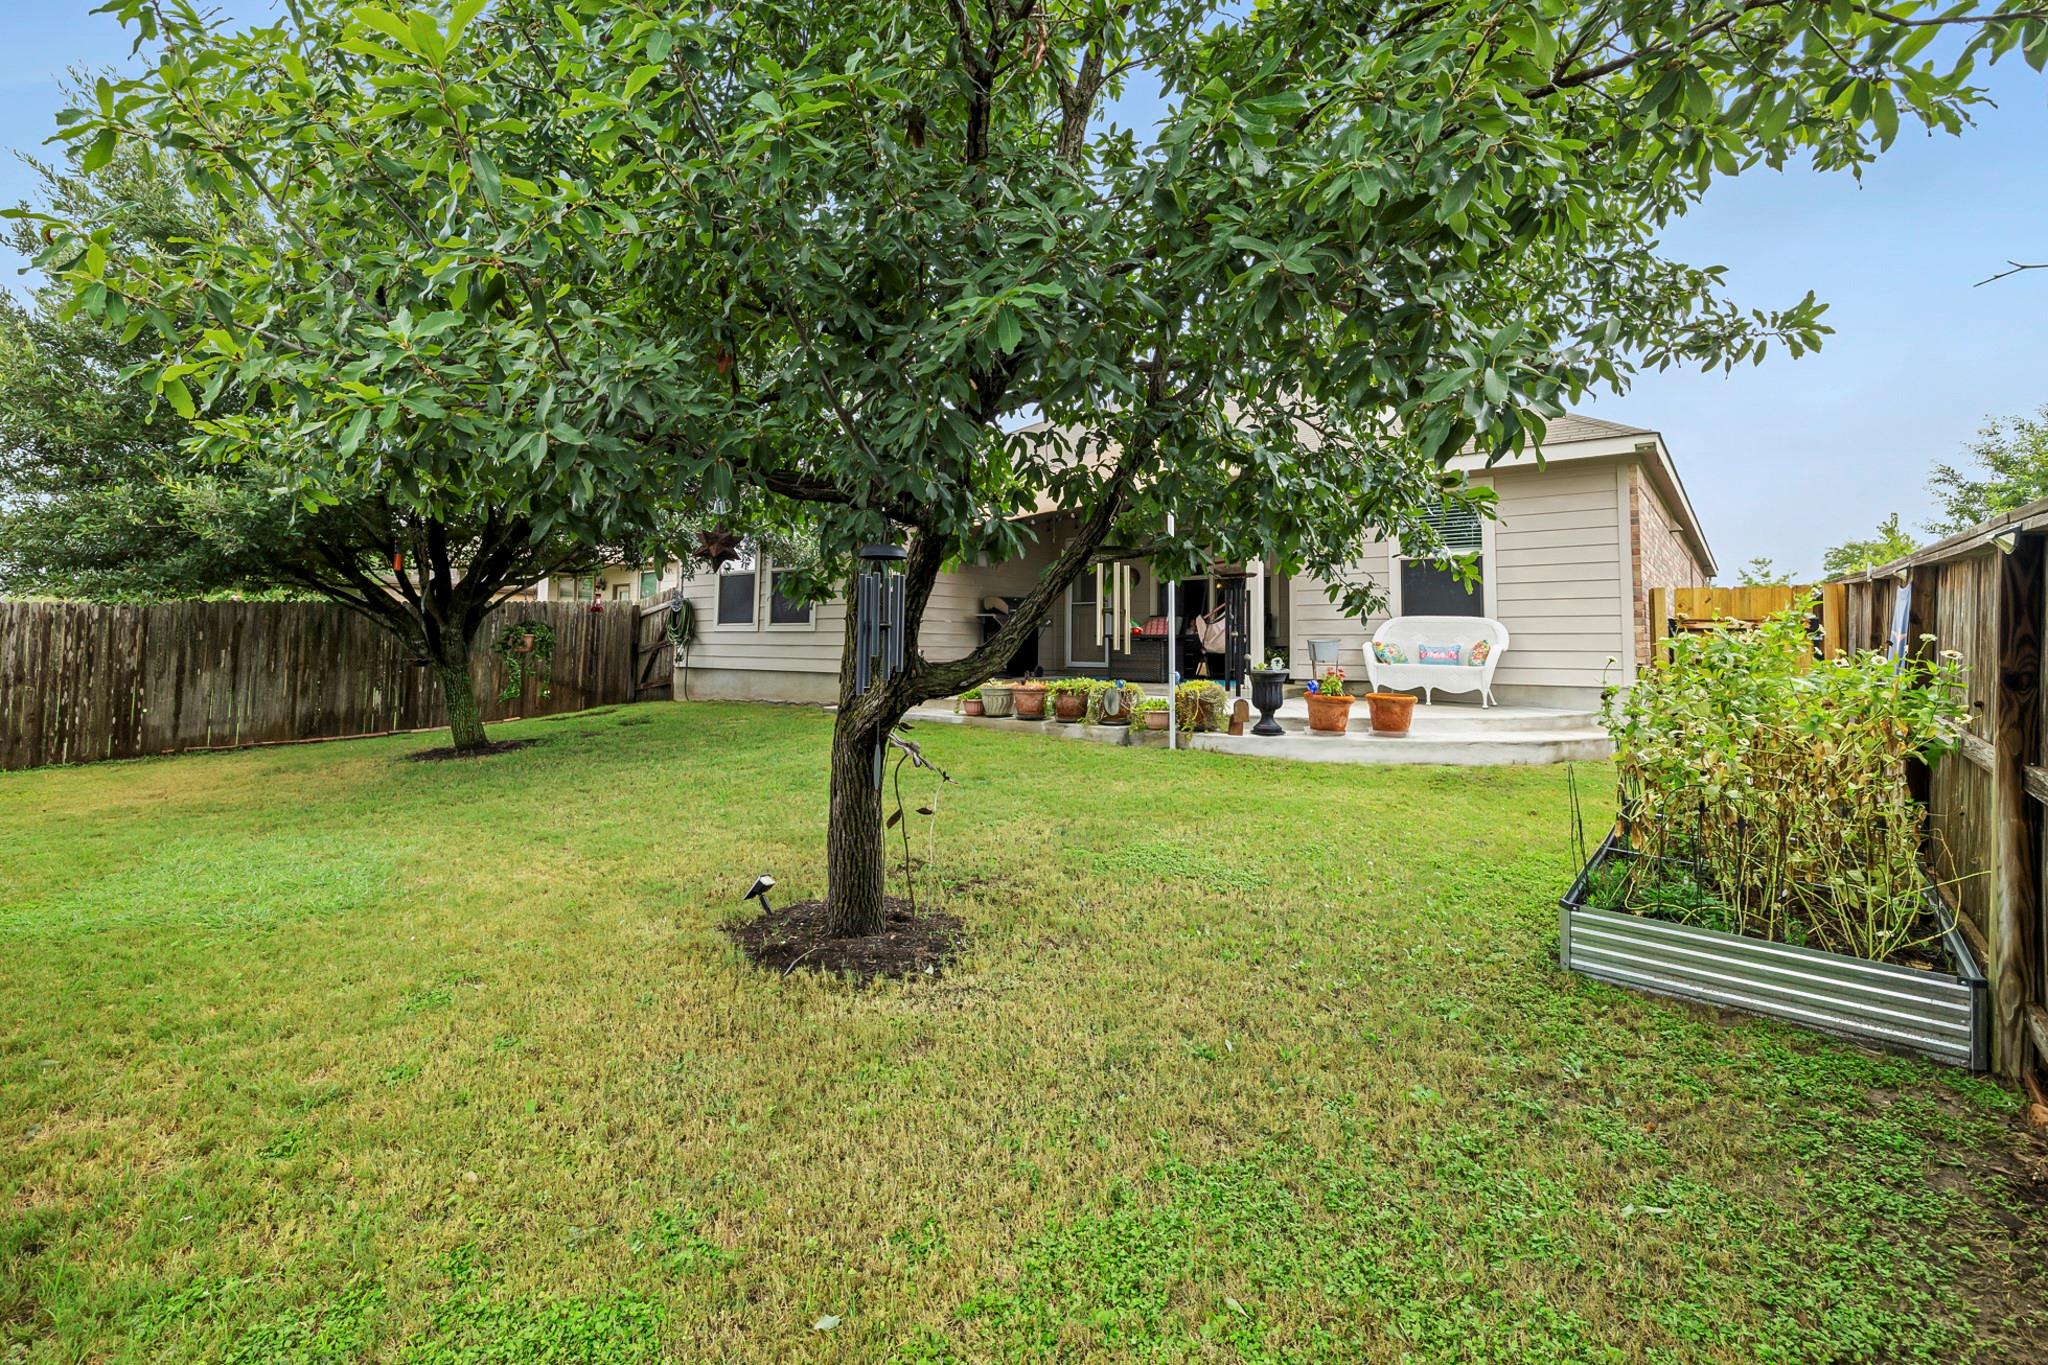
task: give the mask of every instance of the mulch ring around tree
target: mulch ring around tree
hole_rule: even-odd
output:
[[[533,739],[489,741],[477,748],[462,750],[447,746],[415,752],[406,756],[409,761],[420,762],[431,762],[461,759],[479,758],[516,751],[539,742]]]
[[[726,931],[756,965],[785,975],[800,969],[847,976],[862,985],[879,978],[936,976],[956,958],[964,937],[964,926],[958,918],[940,911],[922,910],[913,916],[908,901],[889,896],[885,901],[885,923],[880,933],[841,938],[830,935],[825,901],[813,899],[797,902],[729,926]]]

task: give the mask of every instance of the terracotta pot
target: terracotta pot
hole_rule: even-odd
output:
[[[1321,693],[1313,693],[1306,696],[1311,731],[1325,733],[1343,733],[1347,728],[1352,703],[1355,699],[1347,694],[1326,695]]]
[[[1016,686],[1013,690],[1015,714],[1017,718],[1029,720],[1043,720],[1045,715],[1045,689],[1042,684],[1028,683]]]
[[[1409,694],[1375,692],[1367,694],[1372,730],[1377,734],[1400,735],[1409,732],[1416,698]]]
[[[962,706],[962,714],[973,717],[979,717],[985,715],[984,702],[981,698],[963,699]]]
[[[1084,719],[1089,695],[1082,692],[1062,692],[1054,698],[1055,719],[1063,723],[1075,723]]]
[[[1171,711],[1161,709],[1144,713],[1143,720],[1147,730],[1164,731],[1168,729],[1171,722]]]
[[[1002,718],[1013,716],[1014,711],[1014,689],[1008,686],[983,684],[981,701],[982,713],[989,717]]]
[[[526,654],[534,652],[537,645],[537,636],[530,632],[522,635],[515,652]]]

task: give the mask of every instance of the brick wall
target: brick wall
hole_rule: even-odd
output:
[[[1656,587],[1704,586],[1705,576],[1670,513],[1638,463],[1630,469],[1629,489],[1633,570],[1636,654],[1638,666],[1649,664],[1651,633],[1649,626],[1649,590]]]

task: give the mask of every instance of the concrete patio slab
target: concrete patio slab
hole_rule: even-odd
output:
[[[1480,707],[1454,704],[1417,705],[1409,734],[1402,736],[1373,735],[1361,704],[1355,707],[1350,729],[1342,734],[1317,734],[1307,730],[1305,705],[1298,697],[1289,699],[1275,716],[1288,733],[1276,737],[1203,733],[1182,736],[1184,747],[1207,751],[1318,762],[1476,766],[1520,765],[1603,760],[1612,756],[1611,742],[1593,712],[1522,706]],[[1131,727],[968,717],[955,713],[948,703],[939,703],[912,711],[914,721],[951,723],[1135,747],[1166,747],[1166,733]]]

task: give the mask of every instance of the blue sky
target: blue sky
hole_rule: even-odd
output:
[[[1961,139],[1903,134],[1899,145],[1858,181],[1804,171],[1758,172],[1718,185],[1702,206],[1666,234],[1671,254],[1698,264],[1725,264],[1736,298],[1755,307],[1787,304],[1811,288],[1827,303],[1836,334],[1819,353],[1796,361],[1781,355],[1731,375],[1671,372],[1645,375],[1625,397],[1599,399],[1588,412],[1660,430],[1673,451],[1727,579],[1751,556],[1765,555],[1803,575],[1816,570],[1824,547],[1867,532],[1894,510],[1916,529],[1929,514],[1924,484],[1929,465],[1952,458],[1985,418],[2048,405],[2048,270],[1973,288],[2009,258],[2048,261],[2048,81],[2014,60],[1979,75],[1997,101]],[[98,0],[6,0],[8,41],[0,50],[0,148],[34,151],[53,128],[62,71],[123,61],[129,44],[112,21],[89,13]],[[33,191],[33,176],[10,155],[0,162],[0,202],[11,204]],[[21,262],[0,247],[0,279],[13,286]],[[1133,97],[1123,110],[1132,122],[1145,118],[1148,101]]]

